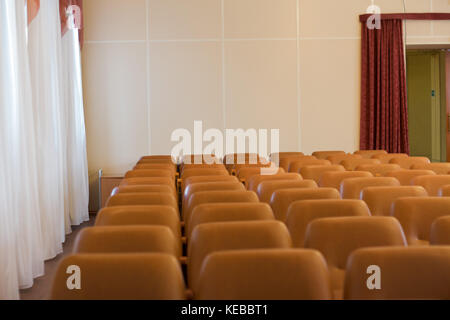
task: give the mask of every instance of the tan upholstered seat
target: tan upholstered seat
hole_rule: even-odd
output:
[[[315,220],[309,224],[306,232],[305,243],[305,248],[315,249],[321,252],[327,261],[334,295],[335,299],[342,299],[344,283],[346,263],[349,256],[352,252],[360,248],[366,247],[383,246],[406,246],[407,244],[400,224],[394,217],[342,217],[338,218],[327,218]]]
[[[382,162],[376,159],[371,159],[363,158],[361,159],[350,159],[342,161],[341,165],[347,170],[352,171],[356,170],[356,168],[362,165],[378,165]]]
[[[259,198],[261,202],[270,203],[271,198],[273,194],[276,190],[282,189],[286,189],[313,188],[318,188],[317,183],[312,180],[276,180],[272,181],[264,181],[260,183],[257,192]]]
[[[169,170],[157,169],[150,169],[148,170],[136,170],[128,171],[125,175],[125,179],[130,178],[136,178],[155,177],[163,177],[174,178],[173,172]]]
[[[187,228],[190,218],[191,214],[195,207],[198,205],[206,203],[229,203],[256,202],[260,202],[255,192],[247,191],[203,191],[195,193],[191,196],[187,204],[183,209],[183,214],[182,216]]]
[[[229,175],[228,171],[224,169],[215,169],[199,168],[197,169],[189,169],[183,170],[181,175],[181,179],[184,180],[188,179],[189,177],[198,176],[212,176],[225,175]]]
[[[393,171],[386,174],[386,177],[392,177],[398,179],[401,185],[404,186],[409,186],[412,184],[412,180],[416,177],[426,175],[434,175],[436,174],[432,171],[428,170],[400,170],[396,171]]]
[[[251,177],[255,175],[260,175],[262,172],[261,167],[242,167],[244,168],[240,168],[236,173],[236,175],[240,181],[245,183]],[[276,171],[275,175],[276,174],[283,174],[285,173],[284,169],[280,168]]]
[[[136,164],[133,170],[167,170],[171,171],[173,176],[175,176],[177,172],[176,168],[174,165],[170,164],[147,164],[143,163],[145,164]]]
[[[300,171],[300,173],[304,179],[308,179],[316,181],[318,184],[322,176],[325,172],[344,172],[345,170],[344,166],[338,165],[329,165],[327,166],[307,166],[303,167]]]
[[[169,186],[174,189],[175,189],[175,183],[173,179],[168,177],[144,177],[142,178],[135,178],[123,179],[120,184],[120,186],[141,185],[165,185]]]
[[[446,162],[448,163],[428,163],[414,164],[412,168],[412,169],[417,170],[430,170],[434,172],[439,175],[446,175],[450,174],[450,163]]]
[[[220,159],[213,155],[204,154],[202,155],[184,155],[181,160],[180,167],[183,167],[184,165],[195,164],[220,164],[222,163],[221,159]]]
[[[325,172],[322,176],[319,182],[319,186],[322,187],[327,187],[334,188],[338,190],[340,190],[340,186],[343,180],[350,178],[352,178],[373,177],[373,176],[370,172],[362,171],[328,171],[330,172]]]
[[[171,206],[178,209],[178,204],[176,199],[173,194],[163,193],[119,193],[109,198],[106,203],[106,207],[122,206],[143,205],[166,205]]]
[[[433,245],[443,245],[450,246],[450,216],[446,216],[439,218],[434,221],[431,228],[430,239],[430,244]]]
[[[283,173],[285,174],[269,175],[255,175],[253,176],[247,181],[246,186],[248,190],[256,192],[258,188],[260,183],[264,181],[286,180],[303,180],[302,176],[296,173]]]
[[[279,167],[284,169],[287,172],[295,172],[291,170],[291,168],[292,164],[298,162],[306,162],[315,161],[319,160],[316,157],[312,156],[307,156],[301,155],[303,156],[293,156],[283,157],[279,159]]]
[[[430,196],[439,196],[439,192],[441,188],[445,186],[450,184],[450,175],[433,175],[435,176],[429,175],[431,176],[420,176],[413,179],[412,182],[413,185],[421,186],[425,188]]]
[[[344,295],[345,299],[358,300],[400,300],[413,299],[450,300],[450,247],[405,247],[385,248],[366,248],[355,251],[350,257],[347,266]],[[368,279],[375,271],[368,271],[369,266],[378,266],[380,271],[381,286],[380,290],[369,290],[368,285]],[[369,281],[371,285],[376,281]]]
[[[444,197],[450,197],[450,185],[446,185],[441,188],[439,192],[439,196]]]
[[[204,261],[198,287],[195,298],[199,300],[327,300],[331,298],[331,293],[328,274],[325,260],[320,253],[314,250],[303,250],[299,249],[283,250],[273,249],[269,250],[245,250],[216,252],[208,256]]]
[[[360,155],[364,158],[370,159],[371,158],[376,155],[386,155],[387,153],[387,151],[383,150],[358,150],[360,151],[356,151],[354,154]]]
[[[175,237],[172,231],[169,227],[160,225],[142,225],[138,226],[110,226],[85,228],[76,236],[73,253],[166,253],[176,256],[177,258],[181,256],[181,244],[180,239]]]
[[[309,223],[317,219],[333,217],[355,217],[359,216],[366,217],[370,216],[370,212],[365,202],[358,200],[343,200],[325,199],[323,200],[307,200],[295,202],[290,205],[287,215],[286,224],[291,235],[294,247],[303,248],[306,230]]]
[[[362,200],[366,202],[373,216],[391,216],[391,212],[392,206],[397,199],[404,197],[428,197],[426,190],[424,188],[416,186],[397,186],[395,187],[367,187],[362,190]]]
[[[338,154],[334,155],[328,156],[326,160],[329,160],[332,164],[336,165],[340,165],[342,162],[342,161],[354,159],[363,159],[363,157],[359,155],[353,154]]]
[[[161,164],[172,165],[175,169],[177,165],[176,162],[175,162],[170,159],[142,159],[137,162],[138,165],[144,164],[148,165],[149,164]]]
[[[113,190],[111,195],[115,195],[121,193],[169,193],[174,195],[174,197],[177,197],[176,190],[173,188],[167,185],[130,185],[126,186],[123,186],[117,187]]]
[[[140,160],[158,159],[172,160],[174,163],[176,159],[170,155],[151,155],[147,156],[142,156]]]
[[[319,188],[315,189],[307,188],[301,189],[280,189],[274,192],[271,199],[270,204],[274,213],[276,219],[282,221],[282,222],[286,221],[287,215],[288,210],[290,205],[294,202],[302,200],[327,199],[340,199],[339,193],[336,189],[332,188]]]
[[[413,165],[420,164],[429,164],[430,162],[430,160],[428,158],[424,157],[410,157],[406,158],[395,158],[390,161],[390,163],[399,165],[404,169],[411,169]]]
[[[197,192],[206,191],[218,191],[222,190],[235,191],[246,191],[246,190],[243,184],[239,182],[205,182],[201,183],[194,183],[187,186],[184,191],[182,202],[183,207],[187,205],[189,200],[191,196]]]
[[[347,153],[343,151],[318,151],[311,154],[314,156],[318,159],[326,159],[330,156],[339,155],[344,155]]]
[[[261,172],[261,168],[268,168],[272,167],[275,168],[277,164],[270,162],[262,164],[263,163],[251,164],[236,164],[232,166],[231,165],[232,170],[231,173],[239,177],[239,176],[238,172],[242,170],[243,169],[255,169],[253,170],[259,169]]]
[[[188,286],[195,291],[198,289],[198,280],[203,261],[210,254],[217,251],[251,249],[290,248],[292,247],[290,236],[288,231],[285,225],[278,221],[245,221],[243,222],[230,222],[210,223],[198,225],[192,232],[189,242],[188,251]]]
[[[103,208],[97,215],[95,222],[95,226],[117,226],[140,225],[161,225],[169,227],[177,238],[181,238],[180,216],[177,210],[172,206],[162,206],[153,205],[149,206],[120,206]]]
[[[215,182],[239,182],[239,181],[236,176],[224,175],[221,175],[217,176],[194,176],[186,179],[182,181],[181,187],[181,191],[183,195],[186,187],[187,186],[194,183]]]
[[[360,165],[355,169],[358,171],[366,171],[370,172],[376,177],[381,177],[385,176],[390,172],[402,170],[402,169],[399,165],[395,164],[387,164],[369,165],[365,164],[367,165]]]
[[[380,186],[401,186],[398,180],[394,178],[386,177],[373,177],[371,178],[349,178],[342,181],[341,186],[341,197],[344,199],[360,199],[361,193],[362,190],[367,187]]]
[[[328,160],[308,159],[304,159],[306,160],[297,160],[290,163],[289,168],[289,172],[296,173],[300,173],[302,169],[303,168],[307,166],[319,166],[317,165],[324,166],[328,166],[332,163]]]
[[[69,256],[63,259],[59,265],[53,282],[51,299],[61,300],[185,300],[185,287],[180,264],[173,255],[157,253],[149,254],[78,254]],[[70,266],[78,266],[81,273],[81,290],[69,290],[67,284],[69,275],[67,271],[73,272]]]
[[[375,155],[371,158],[376,159],[377,159],[381,161],[381,163],[385,164],[389,164],[392,159],[401,158],[406,158],[410,156],[408,154],[400,153],[389,153],[387,154],[379,154]]]
[[[189,240],[193,229],[197,226],[205,223],[218,222],[246,221],[275,220],[271,207],[265,203],[211,203],[207,204],[203,204],[196,206],[191,215],[186,232],[186,236]]]
[[[428,245],[430,238],[430,231],[432,223],[438,218],[445,216],[450,216],[450,198],[429,197],[425,198],[401,198],[395,201],[393,208],[393,216],[399,220],[403,228],[409,245]]]
[[[235,164],[236,165],[246,165],[261,164],[265,164],[269,162],[268,159],[263,158],[258,155],[259,154],[251,153],[241,153],[239,154],[230,154],[226,155],[223,159],[223,162],[227,169],[230,174],[234,171]]]

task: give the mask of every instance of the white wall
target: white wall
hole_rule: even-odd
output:
[[[281,128],[281,151],[303,151],[307,153],[325,149],[342,149],[349,152],[359,148],[360,47],[360,25],[358,15],[365,12],[372,0],[86,0],[84,4],[85,14],[85,45],[83,51],[83,64],[89,164],[91,173],[101,168],[108,174],[125,173],[143,154],[167,154],[171,151],[170,133],[177,128],[192,129],[194,120],[203,120],[205,128]],[[408,44],[435,43],[450,44],[450,22],[413,21],[407,23]],[[406,0],[406,12],[450,12],[450,0]],[[404,12],[402,0],[378,0],[374,2],[385,12]]]

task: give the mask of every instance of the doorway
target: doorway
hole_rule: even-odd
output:
[[[408,100],[408,113],[409,133],[411,156],[425,156],[434,162],[443,162],[450,161],[450,92],[449,88],[450,84],[450,51],[446,50],[414,49],[415,50],[407,50],[406,58],[407,76]]]

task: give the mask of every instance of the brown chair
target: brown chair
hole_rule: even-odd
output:
[[[307,200],[295,202],[290,205],[287,215],[286,224],[291,235],[294,247],[303,248],[304,244],[306,230],[310,222],[320,218],[343,217],[368,217],[371,215],[369,209],[364,201],[358,200],[341,200],[326,199],[322,200]]]
[[[326,160],[329,160],[332,164],[336,165],[340,165],[342,162],[342,161],[354,159],[363,159],[363,157],[359,155],[353,154],[338,154],[334,155],[328,156]]]
[[[247,182],[246,185],[247,189],[251,191],[257,192],[260,183],[264,181],[288,180],[292,181],[293,180],[303,180],[303,179],[299,174],[295,173],[283,173],[285,174],[269,175],[255,175],[251,177],[250,178]]]
[[[295,172],[291,170],[291,168],[292,164],[298,162],[304,162],[315,161],[319,160],[315,157],[313,156],[306,156],[302,155],[300,156],[293,156],[283,157],[279,159],[279,167],[284,169],[287,172]]]
[[[382,164],[389,164],[392,159],[401,158],[406,158],[410,156],[408,154],[400,153],[389,153],[387,154],[378,154],[373,156],[373,157],[371,158],[380,160]]]
[[[171,160],[174,162],[176,162],[174,157],[171,156],[173,155],[151,155],[149,156],[142,156],[140,160],[156,159],[160,159]]]
[[[446,185],[441,188],[439,192],[439,196],[444,197],[450,197],[450,185]]]
[[[197,169],[187,169],[183,170],[181,175],[181,179],[184,180],[188,179],[189,177],[198,176],[210,176],[225,175],[229,175],[228,171],[224,169],[215,169],[199,168]]]
[[[185,223],[187,229],[192,212],[196,206],[206,203],[229,203],[256,202],[260,202],[255,192],[247,191],[203,191],[195,193],[191,196],[187,204],[183,209],[183,214],[182,216]]]
[[[287,249],[292,247],[290,236],[288,231],[285,225],[278,221],[246,221],[242,222],[228,222],[210,223],[198,225],[192,232],[189,242],[188,251],[188,285],[195,293],[198,288],[198,280],[203,261],[210,254],[218,251],[251,249],[263,249],[282,248]]]
[[[205,182],[201,183],[194,183],[187,186],[184,191],[182,202],[183,207],[187,205],[189,200],[191,196],[197,192],[206,191],[219,191],[223,190],[234,191],[246,191],[246,190],[243,184],[238,182]]]
[[[309,224],[306,232],[305,243],[305,248],[314,249],[320,251],[324,256],[328,264],[328,268],[330,273],[331,285],[335,299],[342,299],[343,295],[345,272],[347,260],[351,253],[357,249],[365,247],[388,246],[406,246],[407,244],[400,224],[395,218],[389,217],[342,217],[338,218],[327,218],[315,220]]]
[[[177,194],[175,189],[167,185],[129,185],[127,186],[123,186],[117,187],[112,191],[111,196],[121,193],[164,193],[173,194],[177,198]]]
[[[166,226],[156,225],[142,225],[138,226],[110,226],[85,228],[76,236],[73,253],[164,253],[173,255],[178,258],[181,256],[181,243],[179,238],[177,239],[170,228]]]
[[[430,239],[430,244],[433,245],[443,245],[450,246],[450,216],[446,216],[439,218],[434,221],[431,228]]]
[[[167,170],[153,169],[149,169],[151,170],[136,170],[128,171],[125,175],[125,179],[132,178],[137,178],[156,177],[163,177],[174,178],[173,171]]]
[[[221,159],[220,159],[215,156],[210,154],[206,154],[200,155],[201,154],[197,154],[195,155],[184,155],[181,160],[180,166],[182,167],[187,164],[222,164],[222,163]]]
[[[432,171],[428,170],[400,170],[396,171],[393,171],[386,174],[386,177],[392,177],[398,179],[401,185],[404,186],[409,186],[412,184],[412,180],[416,177],[426,175],[434,175],[436,174]]]
[[[308,159],[304,159],[306,160],[297,160],[290,163],[289,168],[289,172],[296,173],[300,173],[302,169],[303,168],[307,166],[330,166],[332,165],[330,161],[328,160]]]
[[[345,169],[349,171],[353,171],[357,169],[356,168],[362,165],[377,165],[381,164],[381,161],[376,159],[371,159],[364,158],[360,159],[349,159],[342,161],[341,165],[344,166]]]
[[[361,193],[362,190],[367,187],[384,186],[401,186],[398,180],[394,178],[388,177],[374,177],[372,178],[349,178],[342,181],[341,186],[341,197],[344,199],[360,199]]]
[[[182,181],[181,188],[181,194],[184,194],[184,191],[186,187],[187,186],[194,183],[216,182],[239,182],[239,181],[236,176],[224,175],[221,175],[217,176],[196,176],[188,178]]]
[[[429,196],[439,196],[439,192],[441,188],[445,186],[450,184],[450,175],[431,175],[429,176],[421,176],[417,177],[412,180],[412,184],[415,185],[424,187],[427,191]]]
[[[366,202],[373,216],[391,216],[391,210],[394,203],[397,199],[404,197],[428,197],[426,190],[424,188],[415,186],[397,186],[395,187],[367,187],[362,190],[362,200]]]
[[[319,186],[322,187],[334,188],[340,191],[340,186],[343,180],[350,178],[354,178],[373,177],[373,176],[370,172],[362,171],[330,171],[324,173],[321,178],[319,182]]]
[[[275,220],[271,207],[267,204],[263,203],[211,203],[207,204],[203,204],[196,206],[192,213],[186,233],[188,241],[195,227],[204,223],[219,222],[248,221],[271,220]]]
[[[178,204],[176,199],[173,194],[163,193],[122,193],[124,194],[119,193],[109,198],[106,203],[105,207],[123,206],[127,206],[140,205],[138,206],[147,205],[166,205],[171,206],[176,209],[178,209]]]
[[[311,154],[314,156],[318,159],[326,160],[329,156],[340,155],[344,155],[347,153],[343,151],[318,151]]]
[[[331,293],[326,263],[321,254],[315,250],[287,249],[281,250],[277,249],[263,250],[254,250],[223,251],[213,253],[205,259],[199,281],[199,288],[194,297],[198,300],[327,300],[331,298]]]
[[[213,164],[184,164],[180,166],[180,170],[181,174],[186,170],[199,169],[205,169],[222,170],[226,170],[226,168],[223,164],[219,164],[215,163]]]
[[[150,206],[120,206],[103,208],[97,215],[95,222],[95,226],[119,226],[142,225],[160,225],[169,227],[172,231],[177,239],[181,238],[180,216],[177,210],[172,206],[160,206],[152,205]]]
[[[153,164],[147,164],[143,163],[145,164],[136,164],[133,169],[134,170],[168,170],[172,172],[172,173],[174,177],[177,173],[176,167],[171,164],[157,164],[159,163]]]
[[[345,168],[343,166],[339,165],[329,165],[327,166],[307,166],[302,168],[300,172],[300,173],[304,179],[308,179],[316,181],[318,184],[322,176],[325,172],[345,172]]]
[[[390,163],[399,165],[404,169],[411,169],[414,165],[419,164],[430,164],[430,160],[426,157],[410,157],[406,158],[395,158],[390,161]]]
[[[234,171],[234,166],[238,164],[241,165],[265,164],[269,162],[270,161],[266,159],[261,157],[257,154],[253,153],[244,153],[236,154],[238,153],[234,154],[230,154],[226,155],[223,159],[223,162],[227,169],[230,174]]]
[[[396,171],[402,170],[402,169],[399,165],[395,164],[381,164],[377,165],[361,165],[357,167],[356,166],[356,171],[365,171],[370,172],[376,177],[381,177],[385,176],[391,172]]]
[[[383,150],[361,150],[354,152],[354,154],[361,155],[363,158],[370,159],[374,156],[377,155],[386,155],[387,153],[387,151]]]
[[[176,161],[172,161],[171,159],[142,159],[137,162],[137,165],[146,164],[146,165],[151,164],[161,164],[172,165],[175,169],[177,166],[177,165]]]
[[[397,218],[402,225],[407,240],[409,245],[413,246],[428,245],[430,240],[430,231],[432,223],[437,219],[443,216],[450,216],[450,198],[429,197],[425,198],[401,198],[395,201],[393,208],[393,216]]]
[[[425,248],[417,247],[403,247],[385,248],[364,248],[356,251],[349,257],[345,281],[344,298],[348,300],[419,300],[423,299],[438,300],[450,300],[450,247],[429,247]],[[367,284],[376,285],[376,281],[371,281],[370,276],[376,276],[377,268],[380,273],[380,289],[369,289]]]
[[[274,213],[276,219],[282,221],[282,222],[286,221],[288,210],[290,205],[294,202],[303,200],[326,199],[340,199],[339,193],[336,189],[332,188],[325,188],[309,189],[302,188],[304,189],[280,189],[274,192],[271,199],[270,204]]]
[[[258,196],[261,202],[270,203],[273,194],[276,190],[283,189],[289,189],[312,188],[318,188],[317,183],[312,180],[275,180],[273,181],[264,181],[260,183],[257,191]]]
[[[246,183],[246,182],[251,177],[255,175],[260,175],[262,172],[261,167],[245,167],[241,168],[236,171],[236,175],[241,182]],[[275,174],[283,174],[285,173],[284,169],[280,168],[279,167]]]
[[[236,164],[231,166],[231,174],[235,175],[239,177],[239,175],[238,173],[243,169],[250,169],[262,171],[261,169],[264,168],[268,168],[272,167],[275,168],[277,164],[270,162],[266,163],[248,164]]]
[[[414,164],[412,168],[412,169],[417,170],[430,170],[434,172],[439,175],[446,175],[450,174],[450,163],[446,162],[448,163],[428,163]]]
[[[62,259],[58,267],[52,286],[51,299],[56,300],[181,300],[186,299],[186,292],[181,267],[178,261],[173,255],[157,253],[149,254],[75,254]],[[72,290],[68,288],[69,277],[78,269],[81,274],[81,288],[77,290]]]
[[[139,185],[165,185],[169,186],[175,190],[175,183],[173,179],[168,177],[144,177],[142,178],[133,178],[123,179],[120,184],[120,187],[124,186]]]

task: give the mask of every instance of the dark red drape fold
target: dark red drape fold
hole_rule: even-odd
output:
[[[62,33],[63,37],[64,35],[67,31],[67,18],[66,14],[67,10],[70,5],[74,5],[78,6],[81,10],[81,24],[79,30],[78,29],[79,35],[80,47],[84,46],[83,45],[84,36],[83,29],[83,0],[59,0],[60,6],[61,28]]]
[[[362,63],[361,86],[361,119],[360,146],[361,150],[383,149],[391,153],[409,153],[408,120],[407,97],[405,63],[402,26],[402,20],[381,20],[381,29],[369,29],[366,24],[362,22]]]

